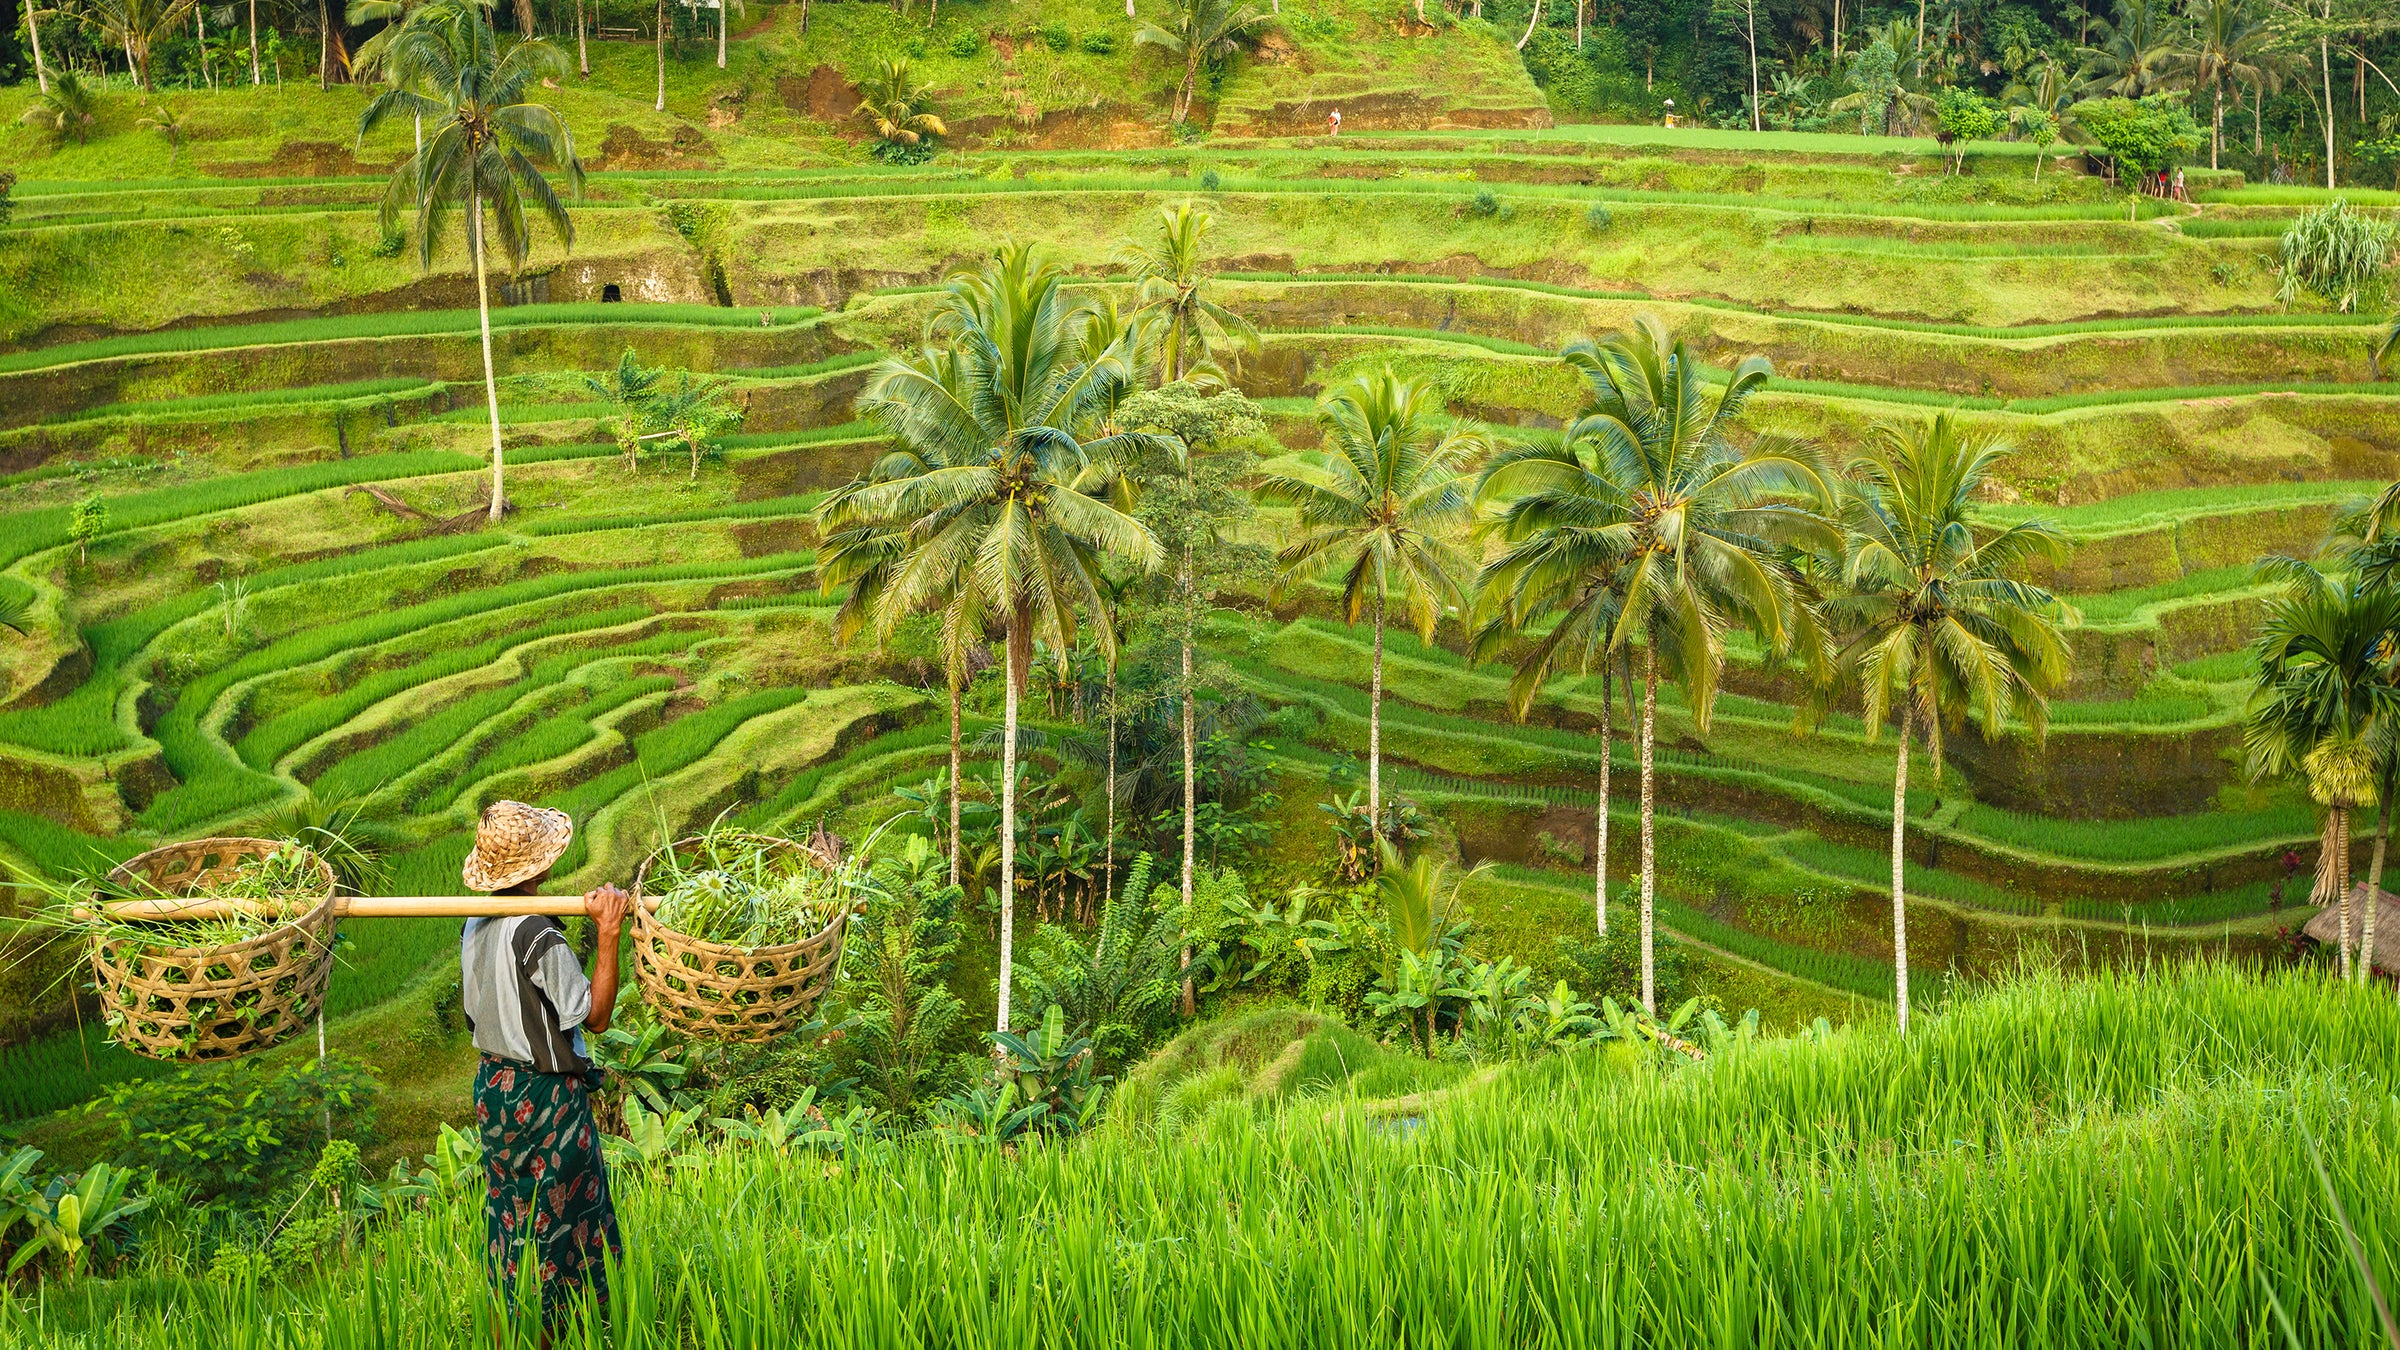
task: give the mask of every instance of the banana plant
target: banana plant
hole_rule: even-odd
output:
[[[789,1108],[771,1107],[763,1113],[751,1108],[743,1118],[716,1118],[712,1123],[729,1140],[785,1155],[798,1151],[837,1147],[845,1141],[845,1133],[829,1127],[823,1113],[815,1104],[816,1087],[806,1088]]]
[[[442,1123],[433,1150],[423,1156],[423,1166],[411,1172],[406,1159],[397,1160],[379,1192],[387,1206],[406,1200],[422,1206],[444,1195],[462,1195],[481,1183],[483,1152],[480,1137]]]
[[[997,1031],[991,1037],[1000,1057],[998,1080],[1011,1086],[1033,1114],[1027,1127],[1062,1133],[1079,1133],[1096,1121],[1108,1076],[1093,1073],[1094,1042],[1087,1036],[1069,1034],[1062,1007],[1051,1004],[1040,1027],[1029,1036]]]
[[[1543,1049],[1560,1049],[1592,1039],[1602,1030],[1602,1024],[1594,1015],[1595,1005],[1578,999],[1568,983],[1561,979],[1546,997],[1540,1000],[1531,1015],[1533,1039]]]
[[[640,1098],[629,1098],[624,1105],[624,1136],[603,1135],[603,1148],[612,1163],[653,1173],[668,1165],[683,1163],[686,1158],[686,1148],[692,1141],[699,1111],[683,1108],[657,1114],[645,1108]]]
[[[132,1171],[98,1162],[81,1174],[60,1174],[37,1196],[29,1197],[24,1207],[34,1235],[17,1250],[7,1269],[11,1276],[45,1250],[56,1250],[65,1262],[69,1283],[79,1274],[86,1252],[95,1241],[105,1241],[107,1229],[150,1207],[151,1197],[128,1195],[136,1177]]]
[[[692,1052],[670,1043],[671,1031],[664,1024],[652,1021],[636,1029],[614,1024],[589,1046],[594,1062],[606,1071],[628,1098],[628,1111],[636,1099],[654,1113],[664,1114],[674,1109],[676,1095],[692,1071]]]

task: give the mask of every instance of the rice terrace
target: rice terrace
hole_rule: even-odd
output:
[[[2400,21],[2368,0],[0,0],[0,1347],[568,1347],[2399,1347],[2400,858]]]

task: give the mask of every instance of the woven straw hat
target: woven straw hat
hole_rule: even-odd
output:
[[[473,891],[490,892],[506,889],[543,873],[565,852],[572,838],[573,825],[567,813],[503,799],[487,805],[480,818],[474,847],[462,869],[464,884]]]

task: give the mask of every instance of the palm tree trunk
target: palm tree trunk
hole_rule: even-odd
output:
[[[256,0],[249,0],[249,50],[254,87],[260,85],[262,81],[257,25]]]
[[[1113,901],[1113,878],[1116,806],[1116,789],[1118,756],[1117,735],[1116,660],[1111,655],[1106,668],[1106,692],[1108,719],[1108,757],[1105,792],[1106,796],[1105,817],[1106,838],[1104,842],[1103,894],[1104,908]]]
[[[1192,680],[1191,587],[1192,583],[1192,544],[1186,539],[1178,582],[1185,602],[1181,640],[1181,732],[1183,768],[1183,853],[1181,867],[1181,896],[1185,914],[1189,917],[1193,900],[1196,829],[1195,704]],[[1196,1014],[1195,988],[1189,970],[1191,951],[1188,936],[1180,956],[1180,968],[1185,972],[1181,985],[1181,1007],[1186,1018]]]
[[[721,70],[725,69],[727,65],[727,27],[731,0],[719,0],[719,30],[717,36],[717,44],[716,65]]]
[[[584,0],[577,0],[576,9],[576,28],[579,70],[580,75],[588,77],[590,73],[587,40],[587,27]]]
[[[1655,864],[1654,829],[1654,766],[1655,706],[1658,683],[1654,643],[1644,642],[1644,691],[1640,735],[1640,836],[1641,870],[1640,899],[1641,997],[1645,1011],[1655,1018],[1657,1008],[1655,985],[1654,941]]]
[[[1373,648],[1370,705],[1369,776],[1369,823],[1371,837],[1379,842],[1383,837],[1380,807],[1380,707],[1384,653],[1383,632],[1384,610],[1382,593],[1379,586],[1375,597],[1373,617]],[[1372,865],[1379,870],[1381,853],[1379,848],[1374,851]]]
[[[2348,851],[2349,845],[2349,810],[2347,806],[2337,806],[2334,810],[2336,838],[2335,865],[2335,880],[2340,894],[2341,973],[2348,980],[2353,970],[2351,939],[2351,900]]]
[[[2211,137],[2211,165],[2212,171],[2219,169],[2223,118],[2223,92],[2221,79],[2212,89],[2213,103]]]
[[[1199,45],[1195,42],[1188,46],[1187,71],[1181,86],[1175,119],[1179,123],[1186,122],[1196,90],[1196,78],[1200,57]]]
[[[27,0],[26,17],[36,69],[38,91],[43,94],[49,93],[46,62],[39,36],[36,6],[39,0]],[[255,0],[253,0],[253,55],[255,71]]]
[[[330,88],[331,28],[327,0],[319,0],[320,36],[320,63],[319,74],[321,91]]]
[[[502,519],[505,509],[501,425],[488,312],[488,282],[479,189],[471,189],[469,200],[469,226],[478,297],[479,326],[491,432],[492,480],[488,519],[496,523]]]
[[[1030,612],[1021,604],[1009,616],[1005,670],[1004,723],[1000,840],[1001,856],[997,1012],[997,1030],[1010,1030],[1010,997],[1012,984],[1016,801],[1020,693],[1025,670],[1030,664]]]
[[[1895,777],[1891,855],[1891,889],[1893,909],[1897,1029],[1905,1036],[1908,1020],[1908,977],[1904,880],[1904,838],[1909,747],[1913,732],[1913,703],[1903,703]]]
[[[1610,719],[1611,688],[1609,666],[1603,661],[1603,700],[1600,715],[1601,758],[1599,796],[1596,812],[1595,853],[1595,901],[1598,936],[1604,940],[1607,935],[1607,884],[1610,784],[1610,753],[1612,742]]]
[[[2362,919],[2358,980],[2363,984],[2372,978],[2381,882],[2386,856],[2392,810],[2392,773],[2386,771],[2368,875],[2363,898],[2365,909]]]
[[[948,856],[950,885],[959,884],[961,851],[960,832],[962,753],[961,741],[960,682],[954,665],[947,673],[949,724],[949,791],[948,795],[949,827]]]
[[[1834,62],[1838,63],[1841,56],[1842,25],[1841,20],[1841,0],[1834,0],[1831,31],[1831,51]]]
[[[1515,49],[1521,53],[1540,22],[1542,10],[1542,0],[1535,0],[1527,28],[1515,44]]]
[[[1745,0],[1745,12],[1747,20],[1747,36],[1751,76],[1751,112],[1754,132],[1761,131],[1760,112],[1760,91],[1755,26],[1755,13],[1757,0]]]
[[[198,3],[193,8],[200,62],[206,88],[215,89],[213,71],[208,55],[205,21],[206,3]]]
[[[657,7],[655,40],[656,56],[657,88],[654,111],[665,112],[666,74],[664,45],[668,14],[665,0],[660,0]],[[1004,968],[1002,977],[1005,982],[1006,973]]]
[[[2321,35],[2320,42],[2324,98],[2324,126],[2326,158],[2326,187],[2330,190],[2335,188],[2335,143],[2333,91],[2330,74],[2329,39]]]

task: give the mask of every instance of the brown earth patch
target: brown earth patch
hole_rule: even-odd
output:
[[[679,124],[669,138],[663,141],[651,140],[629,125],[614,122],[609,127],[598,154],[592,161],[593,166],[613,170],[675,168],[717,164],[722,157],[700,130],[688,124]]]
[[[820,64],[805,78],[795,75],[781,76],[777,82],[777,94],[786,107],[794,112],[827,122],[837,122],[847,119],[855,112],[861,101],[860,91],[831,65]]]
[[[1323,133],[1329,110],[1339,107],[1345,130],[1397,131],[1472,128],[1548,128],[1554,124],[1547,107],[1495,108],[1450,107],[1445,100],[1403,93],[1332,96],[1276,104],[1235,116],[1224,128],[1229,134],[1256,136],[1310,136]]]
[[[205,166],[209,173],[229,177],[333,177],[372,173],[388,173],[398,160],[365,161],[358,158],[351,147],[333,142],[296,140],[283,142],[267,160],[215,162]]]

